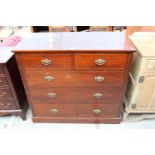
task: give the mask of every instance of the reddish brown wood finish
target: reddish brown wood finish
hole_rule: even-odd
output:
[[[3,110],[13,110],[17,109],[17,107],[13,99],[0,99],[0,113],[2,109]]]
[[[0,87],[8,86],[7,77],[6,79],[5,75],[1,75],[0,78]]]
[[[81,104],[49,104],[51,103],[43,104],[38,103],[34,104],[34,106],[35,111],[34,113],[36,116],[55,117],[66,117],[71,118],[69,117],[88,118],[104,118],[117,117],[119,114],[119,106],[116,104]],[[96,109],[101,109],[101,113],[97,114],[92,111]],[[57,113],[53,113],[51,110],[53,109],[57,109],[60,111]]]
[[[29,87],[34,87],[34,86],[47,88],[48,87],[52,87],[50,88],[57,87],[102,87],[106,86],[117,87],[121,87],[123,83],[124,78],[123,77],[125,73],[126,72],[120,71],[89,71],[85,72],[81,71],[58,71],[49,71],[37,70],[35,71],[31,69],[25,69],[24,71],[25,75],[27,78],[26,80]],[[104,79],[105,80],[98,82],[94,79],[97,77],[100,76],[104,77]],[[51,81],[48,81],[44,78],[48,76],[55,78]]]
[[[27,37],[22,40],[13,50],[13,51],[21,53],[25,52],[28,53],[32,53],[37,51],[37,53],[47,52],[48,53],[63,53],[70,52],[77,53],[75,52],[90,53],[95,53],[99,52],[104,53],[104,52],[109,53],[120,53],[131,52],[135,50],[125,34],[120,32],[121,33],[111,32],[94,32],[84,33],[74,32],[76,33],[68,32],[63,32],[59,33],[55,32],[51,33],[33,33],[31,34]]]
[[[75,54],[75,69],[90,70],[120,70],[124,70],[126,68],[126,64],[127,56],[126,54],[105,54],[99,53],[97,54]],[[95,62],[95,60],[99,60],[97,59],[101,59],[105,60],[105,64],[101,65],[97,65]]]
[[[119,36],[119,33],[108,33],[101,35],[95,33],[90,35],[87,33],[83,33],[79,34],[75,33],[69,34],[70,33],[55,35],[55,32],[50,34],[39,34],[39,36],[34,34],[29,40],[25,39],[21,45],[14,50],[18,63],[28,98],[32,109],[34,122],[59,122],[82,123],[118,123],[122,120],[121,115],[122,105],[127,82],[132,53],[135,51],[126,39],[126,37]],[[46,59],[44,58],[52,60],[53,64],[45,66],[41,64],[41,59]],[[43,43],[44,44],[31,46],[33,42],[37,41],[36,36],[40,40],[42,35]],[[95,65],[95,59],[105,59],[105,64],[101,65]],[[104,81],[98,82],[93,79],[97,76],[104,76]],[[103,95],[101,99],[96,99],[94,96],[95,93],[102,93]],[[53,81],[48,81],[44,79],[46,75],[54,77]],[[58,95],[54,98],[51,98],[46,95],[49,93],[55,93]],[[102,112],[99,114],[94,114],[93,109],[97,109]],[[51,113],[50,109],[58,110],[61,113]],[[50,40],[44,39],[48,36],[52,40],[50,45]],[[93,50],[95,46],[96,50]],[[94,39],[89,38],[90,36]]]
[[[26,119],[25,112],[28,104],[27,103],[26,95],[24,89],[19,71],[15,58],[15,57],[11,52],[5,53],[4,61],[3,58],[3,53],[0,53],[1,54],[0,71],[0,116],[4,115],[15,114],[21,116],[24,121]],[[5,50],[4,52],[6,52]]]
[[[102,31],[112,31],[112,26],[90,26],[89,31],[89,32]]]
[[[13,97],[12,94],[11,89],[10,91],[9,87],[2,87],[4,88],[0,88],[0,99],[3,98],[1,99],[8,98],[12,98]]]
[[[5,75],[3,74],[5,74],[2,66],[0,66],[0,77],[3,76]]]
[[[34,53],[29,54],[25,53],[26,54],[21,54],[20,57],[19,61],[20,65],[20,67],[27,68],[25,69],[32,68],[38,69],[41,70],[39,69],[48,70],[70,70],[72,65],[71,65],[72,63],[71,54],[56,54],[58,53],[53,54],[47,53],[49,54],[41,53],[37,54],[37,55]],[[46,66],[41,63],[42,59],[43,60],[46,59],[47,59],[51,61],[51,64],[50,64]],[[35,60],[34,58],[35,56]]]
[[[135,32],[155,32],[155,26],[127,26],[126,34],[129,36],[133,34]]]
[[[82,88],[84,87],[78,88],[68,88],[64,87],[56,88],[47,88],[49,87],[43,88],[38,86],[38,87],[33,88],[29,88],[31,99],[33,101],[51,102],[64,103],[79,103],[84,102],[88,103],[93,102],[98,102],[103,103],[110,102],[114,103],[119,104],[120,100],[120,88],[108,87],[103,87],[105,88],[100,87],[94,88],[93,89],[87,88]],[[103,97],[96,99],[93,95],[97,93],[102,93],[103,95]],[[57,96],[53,98],[48,96],[49,93],[56,93]],[[40,91],[41,90],[43,91]]]
[[[122,118],[121,114],[120,116],[114,117],[105,118],[103,117],[96,117],[92,118],[88,117],[83,118],[75,117],[65,118],[67,117],[53,117],[49,116],[51,117],[39,116],[33,116],[32,118],[33,122],[40,123],[44,122],[45,123],[50,123],[48,122],[53,123],[93,123],[97,124],[101,123],[108,124],[117,124],[121,122]]]
[[[70,26],[48,26],[49,32],[70,32],[70,28],[71,30]]]

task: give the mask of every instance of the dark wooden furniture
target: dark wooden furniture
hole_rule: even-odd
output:
[[[28,104],[27,103],[26,95],[24,89],[19,71],[15,58],[14,54],[9,50],[6,48],[0,48],[0,116],[5,115],[13,114],[21,116],[24,121],[26,119],[25,112]]]
[[[34,32],[70,32],[71,30],[71,26],[31,26],[31,31]]]
[[[101,31],[99,32],[103,31],[101,32],[108,31],[113,31],[113,27],[115,26],[31,26],[31,31],[34,32],[79,32],[83,31],[90,32]]]
[[[34,122],[58,122],[103,123],[119,123],[122,119],[121,115],[122,105],[124,97],[132,54],[135,50],[130,44],[123,33],[109,32],[89,32],[77,33],[65,32],[63,33],[45,33],[33,34],[27,38],[23,39],[22,41],[14,50],[23,80],[29,101],[32,109]]]

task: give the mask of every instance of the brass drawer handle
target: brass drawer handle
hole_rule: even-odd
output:
[[[41,63],[46,66],[50,65],[52,62],[52,61],[48,59],[45,59],[41,60]]]
[[[102,110],[100,109],[93,109],[92,112],[96,114],[98,114],[102,113]]]
[[[50,112],[54,114],[55,114],[59,113],[59,109],[53,108],[54,109],[50,109]]]
[[[53,81],[54,79],[54,77],[52,76],[45,76],[44,79],[48,81]]]
[[[99,99],[103,97],[103,94],[101,93],[94,93],[93,96],[97,99]]]
[[[105,64],[106,61],[103,59],[96,59],[95,61],[96,65],[101,65]]]
[[[96,76],[94,79],[96,80],[94,81],[100,82],[104,81],[104,77],[100,76]]]
[[[54,98],[58,95],[55,93],[48,93],[47,96],[51,98]]]

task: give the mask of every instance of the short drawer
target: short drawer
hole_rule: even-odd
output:
[[[67,70],[71,69],[72,65],[72,59],[70,54],[61,54],[39,53],[26,53],[24,54],[20,54],[16,55],[16,57],[18,61],[19,66],[25,68],[33,68],[37,69],[54,70]]]
[[[93,69],[98,70],[125,70],[127,59],[127,54],[75,54],[75,69],[80,70],[78,69],[91,70]]]
[[[108,87],[106,88],[51,88],[47,87],[47,88],[38,87],[32,88],[32,86],[29,90],[30,96],[32,101],[41,101],[45,103],[48,102],[68,103],[69,102],[71,103],[76,102],[80,103],[81,102],[90,102],[88,103],[94,102],[98,102],[102,103],[111,102],[117,104],[121,103],[120,102],[120,94],[121,88]]]
[[[11,100],[6,99],[8,100],[4,99],[6,100],[2,99],[0,101],[0,110],[5,110],[16,109],[16,105],[13,99],[12,100],[10,99]]]
[[[8,82],[6,77],[2,75],[0,75],[0,87],[7,86],[8,86]]]
[[[61,71],[40,71],[30,70],[26,69],[28,70],[24,70],[24,72],[28,86],[49,87],[92,87],[98,87],[109,86],[118,87],[122,86],[124,78],[124,72],[122,71],[93,71],[89,71],[85,72],[79,71],[65,71],[67,72]]]
[[[46,103],[48,104],[43,104],[37,103],[39,104],[33,104],[33,109],[35,117],[36,116],[53,117],[85,117],[89,118],[100,117],[115,117],[119,115],[120,107],[119,105],[115,104],[103,104],[105,105],[99,104],[88,104],[84,103],[79,105],[80,104],[60,104],[62,105],[57,104],[53,105],[55,104]]]
[[[6,88],[0,88],[0,98],[12,98],[13,97],[11,91],[8,87],[4,87]]]

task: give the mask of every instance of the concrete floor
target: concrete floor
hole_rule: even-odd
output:
[[[146,119],[141,121],[133,122],[123,122],[120,124],[79,124],[59,123],[33,123],[31,119],[32,114],[30,109],[29,111],[28,109],[27,114],[27,119],[28,120],[24,121],[18,116],[4,116],[0,117],[0,129],[155,129],[155,118],[153,119]]]

